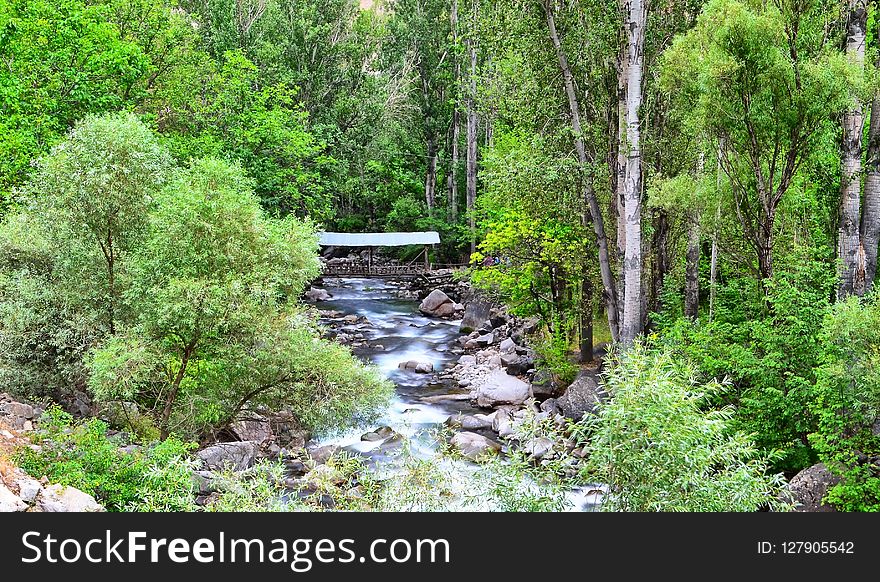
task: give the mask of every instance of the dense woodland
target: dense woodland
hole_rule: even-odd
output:
[[[289,403],[309,429],[342,425],[378,406],[391,387],[344,348],[324,339],[296,300],[319,271],[315,229],[356,232],[437,230],[443,242],[431,257],[438,263],[470,263],[464,276],[522,316],[540,316],[543,360],[560,377],[593,358],[594,345],[608,341],[614,361],[607,384],[618,389],[601,427],[582,427],[594,444],[589,477],[620,487],[614,509],[742,509],[766,507],[778,480],[822,461],[840,479],[827,498],[839,510],[878,510],[880,500],[880,304],[873,293],[880,236],[880,24],[876,3],[863,0],[161,0],[0,0],[0,298],[0,387],[15,394],[62,400],[65,393],[82,389],[141,429],[143,439],[199,439],[225,426],[244,405]],[[617,443],[638,442],[653,430],[669,435],[668,448],[620,459]],[[679,492],[664,502],[657,489]]]

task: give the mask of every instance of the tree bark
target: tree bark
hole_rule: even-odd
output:
[[[669,254],[669,238],[670,230],[668,212],[659,208],[653,216],[653,236],[647,249],[643,248],[643,252],[647,251],[646,255],[653,252],[653,259],[651,263],[650,293],[646,294],[650,298],[644,311],[646,315],[650,310],[657,311],[660,306],[659,301],[661,296],[665,278],[669,270],[670,259]]]
[[[472,0],[472,27],[467,42],[469,57],[469,84],[467,101],[466,138],[466,202],[469,219],[469,227],[471,235],[471,253],[475,252],[476,242],[474,209],[475,205],[477,188],[477,158],[478,152],[477,145],[478,121],[476,107],[476,93],[477,87],[476,72],[477,66],[476,27],[478,20],[478,0]]]
[[[617,284],[617,296],[618,314],[623,315],[626,289],[624,283],[624,266],[626,243],[626,235],[624,191],[626,176],[626,114],[627,70],[626,43],[621,42],[621,48],[618,55],[617,78],[618,83],[617,90],[617,141],[616,148],[617,154],[614,204],[616,211],[616,246],[618,275]]]
[[[168,393],[161,417],[160,428],[160,436],[161,440],[167,439],[169,435],[168,422],[170,418],[177,395],[189,361],[195,349],[196,340],[194,340],[186,345],[182,354],[180,366],[176,374]]]
[[[601,212],[591,180],[584,174],[583,179],[583,195],[587,204],[597,242],[602,282],[606,298],[607,314],[609,326],[613,340],[618,342],[619,334],[619,326],[615,284],[608,249],[608,244]],[[557,32],[552,7],[549,0],[544,5],[550,37],[554,45],[562,74],[569,106],[575,148],[581,168],[585,169],[589,161],[587,155],[582,133],[580,118],[580,108],[575,90],[571,71]]]
[[[436,204],[435,196],[437,171],[437,147],[435,139],[432,137],[427,140],[427,165],[425,183],[425,197],[429,215],[431,215]]]
[[[699,280],[700,240],[701,235],[700,220],[700,212],[696,209],[692,209],[687,213],[688,227],[688,244],[686,254],[685,293],[684,316],[692,320],[696,320],[699,309]],[[704,153],[700,152],[697,163],[697,174],[702,178],[704,171]]]
[[[861,218],[861,247],[864,253],[865,275],[864,293],[872,291],[877,269],[878,247],[880,240],[880,95],[875,95],[872,103],[865,168],[866,175],[865,180],[864,205]]]
[[[864,290],[865,282],[864,253],[860,251],[860,229],[861,165],[863,118],[863,107],[858,97],[854,96],[850,109],[844,113],[843,120],[840,220],[838,235],[838,257],[841,262],[837,295],[842,298],[852,294],[858,289]],[[866,0],[849,0],[848,13],[846,48],[847,57],[860,68],[864,67],[866,28]]]
[[[620,335],[623,345],[630,345],[643,331],[642,304],[641,194],[642,184],[642,160],[640,146],[641,131],[639,116],[642,100],[642,84],[645,28],[647,12],[646,0],[626,0],[624,4],[627,41],[626,102],[626,178],[624,182],[624,203],[626,239],[624,265],[624,282],[625,292],[623,322]]]
[[[456,89],[452,119],[451,154],[450,165],[447,180],[447,194],[448,222],[453,223],[457,222],[458,208],[458,179],[457,172],[459,163],[460,115],[458,99],[461,80],[461,64],[457,52],[453,51],[453,84]],[[454,47],[458,47],[458,0],[452,0],[450,10],[450,25],[452,33]]]

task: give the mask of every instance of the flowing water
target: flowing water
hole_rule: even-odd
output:
[[[431,403],[423,401],[425,397],[467,391],[457,387],[453,380],[438,380],[444,369],[452,367],[460,356],[451,350],[458,344],[460,320],[445,320],[425,317],[418,312],[418,302],[397,297],[396,291],[401,289],[381,279],[325,278],[323,286],[333,297],[317,304],[319,310],[340,312],[337,321],[346,315],[356,315],[368,320],[348,323],[336,329],[345,334],[362,334],[369,345],[353,349],[355,354],[378,367],[396,385],[395,394],[388,407],[372,426],[355,427],[343,433],[321,440],[318,445],[334,445],[366,457],[367,465],[381,475],[395,471],[394,461],[402,440],[364,441],[360,435],[386,425],[405,438],[411,453],[417,457],[434,459],[464,477],[478,471],[478,466],[465,461],[448,461],[438,453],[437,432],[449,416],[458,413],[472,414],[487,411],[475,408],[466,400]],[[589,487],[574,492],[569,497],[574,510],[590,510],[597,500]],[[399,369],[397,365],[410,360],[433,363],[435,374],[418,374],[410,370]],[[496,435],[486,431],[485,436],[497,439]]]

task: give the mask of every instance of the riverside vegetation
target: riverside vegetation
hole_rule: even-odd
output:
[[[880,302],[874,289],[880,231],[880,25],[876,3],[865,0],[643,0],[556,2],[552,0],[0,0],[0,457],[0,507],[18,510],[59,507],[57,485],[71,486],[113,511],[567,509],[572,490],[598,487],[603,511],[879,510],[880,506]],[[354,232],[436,230],[443,240],[430,256],[436,263],[462,263],[450,317],[481,315],[450,350],[462,359],[444,371],[401,361],[403,371],[458,385],[452,401],[472,401],[493,413],[453,415],[450,434],[431,434],[434,454],[426,458],[414,440],[378,428],[372,434],[396,446],[393,474],[384,474],[350,450],[323,455],[306,443],[375,422],[395,403],[395,384],[361,357],[370,345],[355,314],[342,334],[306,301],[321,273],[317,230]],[[240,434],[256,416],[285,435],[285,446],[266,452]],[[410,261],[420,249],[403,247],[380,260]],[[490,398],[489,381],[518,396]],[[226,466],[210,456],[225,445]],[[490,302],[503,318],[479,310]],[[359,346],[342,339],[360,333]]]

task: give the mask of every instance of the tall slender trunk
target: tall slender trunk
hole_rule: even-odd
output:
[[[472,26],[467,42],[469,57],[469,85],[468,89],[466,129],[467,133],[466,156],[466,202],[469,219],[469,225],[471,236],[471,253],[475,252],[476,245],[475,220],[474,211],[477,189],[477,157],[478,153],[477,144],[478,122],[476,107],[476,99],[477,81],[476,77],[477,63],[476,28],[478,21],[478,0],[472,0]]]
[[[841,262],[837,294],[839,299],[865,288],[864,252],[860,252],[860,228],[861,169],[862,135],[864,118],[862,105],[857,96],[853,96],[851,108],[843,114],[843,124],[840,218],[838,237],[838,257]],[[849,0],[848,13],[846,48],[847,57],[860,68],[864,67],[866,28],[866,0]]]
[[[699,282],[698,273],[700,254],[700,229],[699,218],[695,212],[690,212],[688,218],[688,241],[686,257],[685,295],[684,316],[693,320],[697,318],[699,302]]]
[[[701,217],[697,209],[693,208],[687,213],[688,229],[688,244],[686,254],[685,293],[684,316],[693,320],[697,319],[699,308],[699,270],[701,229],[700,224]],[[704,171],[705,158],[702,150],[698,156],[697,167],[697,174],[702,178]]]
[[[626,175],[626,101],[627,73],[626,44],[621,42],[621,48],[618,55],[617,78],[617,141],[616,148],[617,152],[616,175],[614,198],[614,203],[616,210],[616,247],[618,275],[617,289],[618,314],[622,315],[624,311],[625,290],[624,279],[624,264],[626,244],[626,236],[624,190]]]
[[[593,320],[592,301],[593,287],[592,282],[588,276],[583,276],[581,283],[581,291],[579,321],[580,353],[580,363],[586,363],[592,361],[593,357]]]
[[[864,203],[861,220],[861,247],[864,253],[865,273],[865,282],[864,289],[866,293],[872,290],[877,268],[878,248],[880,241],[880,95],[875,95],[872,102],[865,168],[865,180]]]
[[[710,266],[710,289],[709,312],[709,321],[713,321],[717,289],[717,270],[718,248],[718,238],[721,213],[721,200],[720,195],[721,191],[723,171],[721,162],[724,145],[723,138],[719,141],[717,155],[716,180],[716,190],[719,196],[715,214],[715,221],[713,225]]]
[[[447,198],[448,220],[451,224],[457,222],[458,208],[458,180],[457,173],[459,162],[460,122],[460,113],[458,99],[461,80],[461,64],[456,52],[453,50],[453,84],[455,88],[455,95],[452,119],[451,154],[449,172],[447,178]],[[458,35],[458,0],[452,0],[450,10],[450,23],[453,39],[453,45],[457,48],[459,40]]]
[[[583,175],[583,195],[588,207],[597,241],[601,276],[606,299],[608,321],[613,340],[618,341],[619,331],[616,291],[608,249],[608,244],[601,212],[592,182],[587,175]],[[551,0],[546,0],[544,5],[550,36],[556,51],[563,78],[569,106],[575,147],[580,165],[584,169],[589,162],[582,134],[580,118],[580,109],[569,64],[557,33]]]
[[[646,314],[650,311],[656,311],[660,308],[659,301],[666,276],[669,271],[669,238],[670,230],[668,213],[662,209],[658,209],[654,214],[653,218],[654,228],[650,243],[646,244],[647,248],[642,247],[647,256],[653,252],[653,258],[651,262],[650,293],[646,293],[646,298],[651,297],[644,312]]]
[[[425,197],[429,215],[431,215],[436,204],[435,196],[437,172],[437,147],[435,137],[430,137],[427,141],[427,165],[425,183]]]
[[[626,177],[624,183],[624,201],[626,240],[624,264],[625,292],[623,322],[620,336],[624,345],[630,345],[642,332],[642,256],[641,217],[642,159],[640,147],[641,130],[639,116],[642,100],[642,84],[645,28],[647,12],[646,0],[626,0],[624,4],[626,21],[627,51],[626,90]]]

